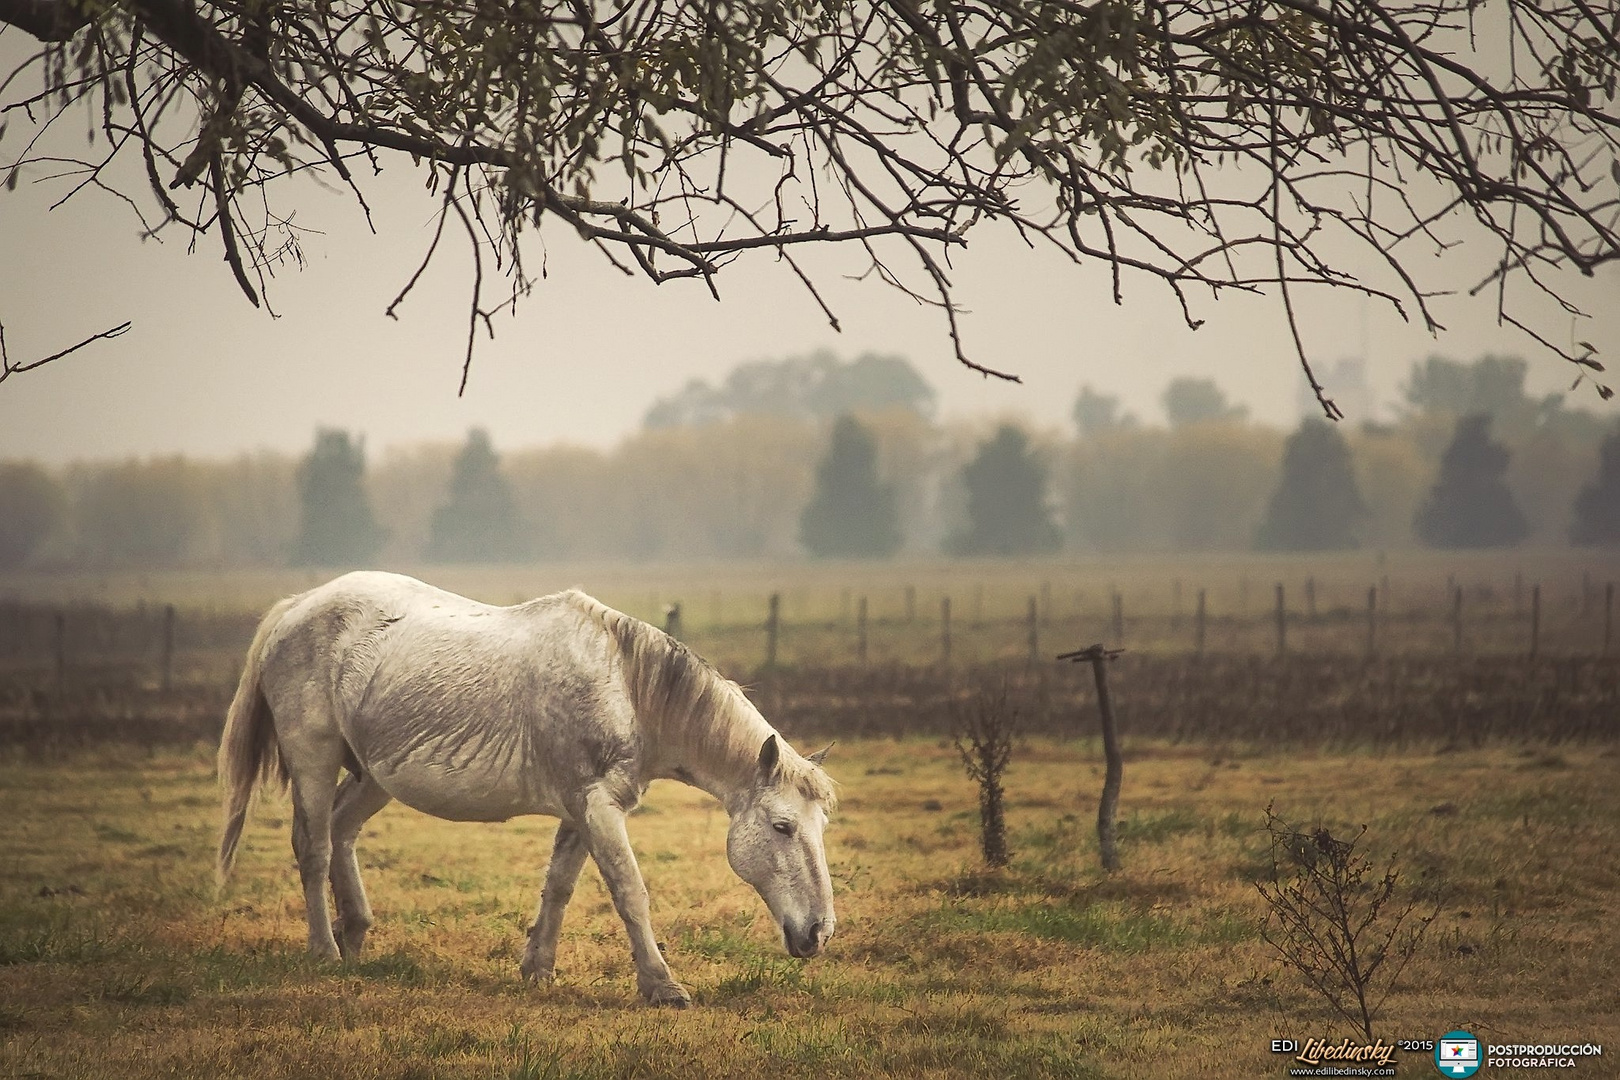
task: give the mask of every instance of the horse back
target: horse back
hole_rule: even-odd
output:
[[[499,820],[525,813],[568,814],[568,805],[583,787],[619,773],[635,774],[635,719],[620,680],[613,642],[604,629],[561,594],[508,608],[486,605],[399,575],[366,572],[346,575],[306,595],[287,614],[269,651],[272,708],[282,724],[276,696],[299,698],[296,707],[309,714],[311,696],[329,701],[329,716],[305,716],[305,722],[329,724],[365,772],[401,801],[437,816],[468,820]]]

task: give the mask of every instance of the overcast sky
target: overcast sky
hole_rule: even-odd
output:
[[[622,276],[564,228],[547,232],[547,277],[512,319],[497,319],[495,340],[481,342],[465,397],[457,398],[469,282],[461,256],[442,260],[393,322],[382,315],[429,243],[433,203],[420,195],[407,161],[395,160],[387,187],[374,193],[378,235],[372,235],[350,196],[307,188],[297,203],[300,224],[322,231],[305,239],[306,267],[278,275],[269,294],[279,319],[251,307],[237,290],[211,233],[190,253],[179,229],[166,242],[142,241],[133,215],[108,196],[91,191],[52,211],[62,185],[25,183],[0,197],[0,317],[14,362],[40,356],[128,318],[130,333],[0,385],[0,458],[33,457],[49,461],[180,452],[211,458],[259,448],[301,451],[318,424],[357,429],[374,450],[422,441],[458,439],[470,426],[486,426],[502,449],[566,442],[608,447],[636,427],[649,404],[694,378],[717,380],[738,362],[832,349],[849,358],[866,351],[904,354],[939,392],[944,417],[1016,413],[1041,424],[1063,426],[1082,383],[1119,395],[1143,420],[1159,422],[1158,394],[1179,374],[1210,375],[1262,422],[1291,426],[1299,416],[1297,367],[1279,304],[1237,297],[1197,301],[1206,326],[1191,333],[1168,292],[1152,280],[1125,278],[1125,305],[1114,306],[1103,267],[1078,268],[982,228],[955,269],[967,346],[977,361],[1022,375],[1021,386],[989,381],[957,365],[939,315],[877,282],[844,280],[861,269],[857,251],[806,254],[845,330],[836,334],[789,272],[763,252],[720,277],[721,304],[693,281],[658,286]],[[1392,403],[1412,362],[1433,351],[1468,359],[1489,351],[1526,355],[1537,391],[1565,389],[1574,372],[1512,328],[1496,326],[1489,301],[1441,301],[1437,311],[1451,329],[1437,339],[1348,294],[1307,298],[1301,303],[1307,348],[1326,365],[1369,346],[1376,405]],[[1573,294],[1598,316],[1572,332],[1620,361],[1620,273],[1569,282]],[[1464,243],[1443,267],[1453,285],[1469,285],[1494,254],[1487,244]],[[20,148],[14,125],[0,158],[7,162]],[[1595,395],[1582,389],[1576,403],[1600,409]],[[1543,324],[1568,339],[1569,319]],[[1351,422],[1370,418],[1352,406]]]

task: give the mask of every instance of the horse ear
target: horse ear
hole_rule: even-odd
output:
[[[762,778],[769,778],[777,769],[780,751],[776,735],[773,734],[766,739],[760,750],[758,760],[759,771]]]
[[[829,752],[835,744],[835,740],[822,749],[807,756],[807,760],[818,766],[822,766]]]

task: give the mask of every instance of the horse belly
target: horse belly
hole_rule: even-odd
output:
[[[557,809],[498,769],[480,769],[476,765],[451,769],[428,763],[415,763],[396,768],[374,767],[370,773],[393,798],[417,810],[446,820],[489,822],[504,821],[517,816],[540,813],[557,813]]]
[[[455,726],[403,723],[380,725],[363,723],[350,726],[351,741],[364,768],[392,797],[420,811],[443,819],[466,821],[503,821],[519,815],[559,813],[516,727],[504,725],[493,730],[477,724]]]

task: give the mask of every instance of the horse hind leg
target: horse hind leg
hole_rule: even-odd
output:
[[[573,894],[577,880],[588,852],[583,836],[571,823],[561,822],[554,840],[552,857],[548,866],[536,921],[531,928],[520,969],[524,978],[531,981],[547,981],[553,978],[558,941],[565,909]]]
[[[340,955],[334,935],[327,900],[327,887],[332,855],[332,822],[338,772],[342,761],[342,740],[313,740],[282,735],[280,742],[292,783],[293,813],[292,845],[299,869],[306,906],[309,952],[319,958],[336,960]]]
[[[391,801],[391,796],[367,774],[346,776],[337,789],[331,825],[332,851],[329,876],[337,914],[334,930],[338,948],[345,961],[353,961],[360,955],[368,929],[373,925],[372,913],[360,875],[355,845],[359,833],[366,822]]]

